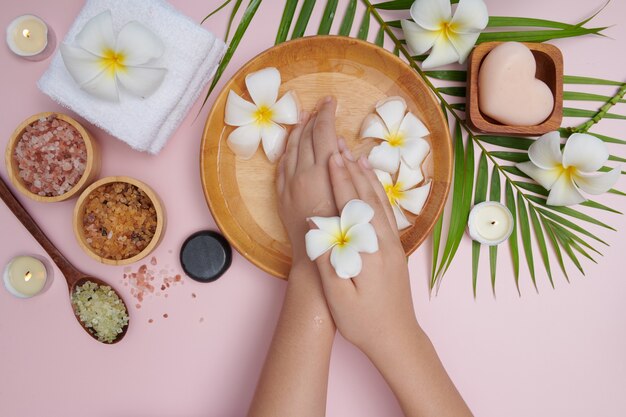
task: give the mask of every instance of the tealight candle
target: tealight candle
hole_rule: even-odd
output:
[[[29,256],[17,256],[10,261],[5,268],[4,273],[4,284],[6,288],[12,295],[22,298],[28,298],[38,294],[42,291],[46,283],[47,275],[47,271],[43,262],[36,258]]]
[[[468,231],[471,238],[482,244],[490,246],[498,245],[508,239],[512,232],[514,224],[513,216],[507,207],[497,202],[487,201],[473,207],[469,215],[468,224]]]
[[[11,22],[7,28],[6,33],[6,41],[8,46],[12,52],[21,57],[28,60],[37,61],[42,60],[48,57],[54,49],[55,45],[55,37],[53,31],[51,31],[43,20],[36,16],[32,15],[24,15],[18,17]]]

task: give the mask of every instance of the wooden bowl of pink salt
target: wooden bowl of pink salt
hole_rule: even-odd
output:
[[[97,178],[100,170],[100,156],[97,144],[85,128],[72,118],[60,113],[47,112],[34,115],[22,122],[14,131],[7,146],[5,157],[8,175],[14,186],[22,193],[32,199],[43,202],[54,202],[66,200],[76,195]]]

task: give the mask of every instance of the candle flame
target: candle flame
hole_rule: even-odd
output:
[[[28,282],[32,277],[32,273],[29,271],[27,271],[27,272],[24,276],[25,281]]]
[[[30,38],[31,34],[30,36],[30,30],[28,29],[24,29],[22,32],[23,36],[26,38]]]

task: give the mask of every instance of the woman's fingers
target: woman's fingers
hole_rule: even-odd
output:
[[[340,213],[344,207],[350,200],[360,198],[352,182],[350,174],[345,165],[344,158],[337,152],[331,156],[329,164],[329,172],[330,180],[337,209]]]
[[[312,114],[302,132],[299,142],[297,167],[295,169],[305,169],[311,166],[315,163],[315,159],[313,147],[313,130],[317,116],[317,114]]]
[[[389,199],[382,185],[370,165],[367,157],[361,156],[358,160],[358,164],[377,195],[384,209],[387,218],[392,229],[399,238],[399,233],[394,213],[389,201]]]
[[[302,133],[310,117],[310,113],[303,111],[300,115],[300,122],[292,130],[289,136],[285,153],[282,159],[284,160],[284,172],[287,177],[292,177],[295,172],[297,166],[299,145]]]
[[[285,183],[285,168],[287,159],[287,155],[285,154],[281,158],[277,167],[277,171],[276,188],[278,196],[284,195],[283,194]]]
[[[335,119],[336,108],[337,104],[335,98],[331,96],[327,96],[319,101],[316,107],[318,111],[313,132],[313,143],[315,158],[315,163],[319,165],[327,166],[330,156],[338,150]]]

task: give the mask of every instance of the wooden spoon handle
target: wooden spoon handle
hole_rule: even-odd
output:
[[[41,230],[34,220],[12,193],[2,178],[0,178],[0,197],[14,214],[48,254],[61,271],[70,285],[82,275],[60,252]]]

